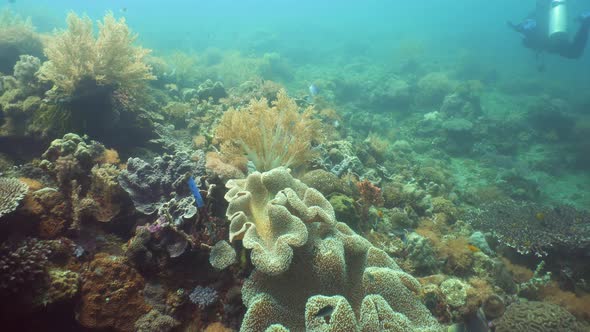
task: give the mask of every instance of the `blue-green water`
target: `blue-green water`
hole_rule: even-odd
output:
[[[518,22],[534,9],[535,1],[440,1],[407,1],[401,3],[375,0],[367,1],[253,1],[187,1],[176,0],[162,1],[17,1],[8,7],[24,15],[30,15],[41,30],[50,31],[55,27],[63,27],[64,17],[68,11],[87,14],[94,19],[99,19],[109,10],[126,18],[131,28],[139,34],[141,44],[154,50],[155,54],[164,54],[175,50],[197,51],[212,47],[249,52],[278,52],[298,64],[318,67],[333,64],[335,60],[344,63],[360,56],[366,57],[371,63],[387,66],[396,61],[400,42],[409,40],[422,44],[425,58],[443,63],[454,63],[467,56],[478,65],[493,68],[509,79],[514,76],[537,78],[561,85],[567,90],[576,94],[586,90],[589,83],[590,59],[586,55],[583,60],[570,61],[547,55],[547,72],[536,73],[532,53],[520,45],[520,37],[505,25],[508,20]],[[588,10],[588,3],[571,0],[570,11],[573,18],[583,10]],[[570,30],[575,30],[577,24],[572,22]]]
[[[430,0],[411,1],[383,0],[235,0],[185,1],[16,0],[0,2],[0,26],[10,33],[0,32],[0,326],[14,326],[14,331],[187,331],[220,330],[218,323],[233,330],[262,331],[275,322],[296,331],[334,324],[377,330],[406,325],[405,331],[435,332],[457,323],[472,332],[507,331],[526,331],[530,325],[560,326],[560,331],[589,331],[590,322],[590,211],[590,48],[577,60],[527,49],[507,22],[519,23],[533,11],[536,1]],[[579,28],[578,15],[590,11],[588,0],[567,0],[570,40]],[[66,27],[67,16],[80,29],[88,16],[93,23],[93,36]],[[138,38],[132,42],[109,39],[128,27]],[[12,15],[30,18],[36,32],[21,20]]]

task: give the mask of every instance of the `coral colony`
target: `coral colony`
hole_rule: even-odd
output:
[[[321,66],[300,66],[281,53],[256,54],[256,45],[273,44],[267,39],[252,44],[252,51],[242,53],[211,48],[188,53],[144,49],[124,19],[109,11],[95,26],[89,17],[68,13],[65,28],[41,35],[28,20],[6,11],[0,17],[0,322],[14,331],[31,330],[138,331],[450,331],[588,331],[590,319],[590,275],[587,266],[590,230],[587,181],[568,182],[590,167],[588,138],[590,130],[587,99],[568,100],[568,95],[528,89],[543,83],[492,76],[486,66],[471,74],[467,65],[430,58],[419,41],[399,41],[400,56],[385,65],[354,56]]]

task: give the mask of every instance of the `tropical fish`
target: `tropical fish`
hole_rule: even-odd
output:
[[[192,193],[195,199],[196,204],[198,208],[202,208],[204,205],[204,201],[201,195],[198,187],[195,182],[194,178],[191,176],[188,181],[188,185],[190,190]]]
[[[318,311],[315,315],[315,317],[326,317],[331,316],[334,310],[334,307],[331,305],[327,305]]]
[[[312,83],[309,87],[309,90],[310,96],[314,97],[319,94],[320,90],[316,85]]]

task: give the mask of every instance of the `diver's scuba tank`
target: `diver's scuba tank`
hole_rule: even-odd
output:
[[[548,36],[551,41],[558,42],[568,38],[567,31],[567,7],[566,0],[551,0],[550,8],[549,13],[549,23]]]

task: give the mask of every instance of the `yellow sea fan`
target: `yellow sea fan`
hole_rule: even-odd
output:
[[[118,88],[124,88],[130,91],[144,87],[145,81],[155,79],[150,66],[145,63],[145,58],[150,51],[133,45],[137,36],[131,33],[123,18],[116,20],[112,12],[108,12],[99,24],[98,38],[94,37],[92,21],[87,17],[80,17],[72,12],[67,17],[67,29],[56,33],[46,45],[44,52],[48,59],[43,65],[40,71],[40,79],[53,82],[56,88],[66,93],[73,93],[79,83],[85,79],[95,80],[97,84],[111,85]]]
[[[320,122],[312,117],[313,109],[309,107],[301,113],[294,100],[288,97],[285,90],[280,90],[277,95],[277,99],[270,107],[266,98],[251,100],[249,106],[239,110],[231,108],[224,114],[216,130],[216,139],[221,145],[221,153],[231,159],[239,158],[245,155],[256,167],[257,171],[266,171],[280,166],[295,167],[302,165],[312,157],[312,144],[323,139],[320,127]]]

